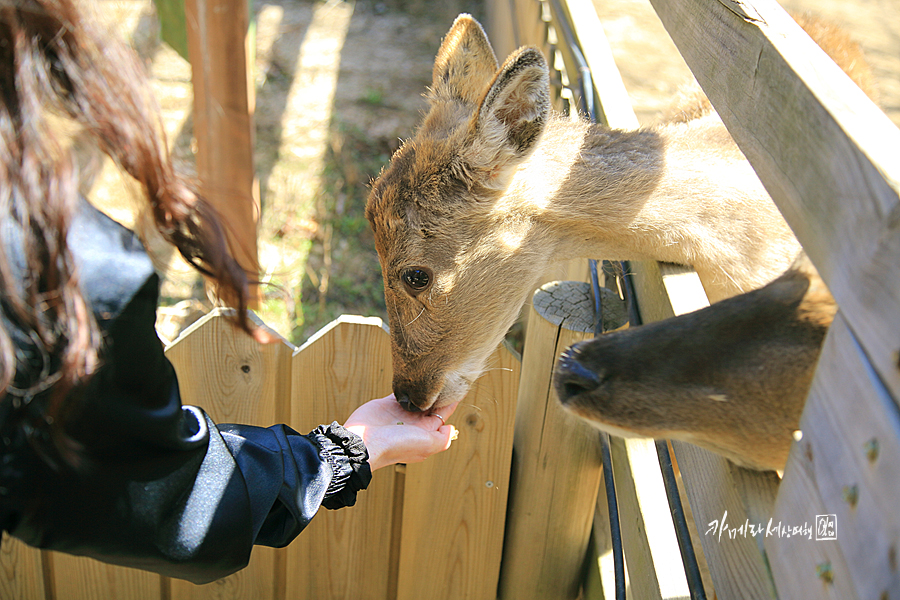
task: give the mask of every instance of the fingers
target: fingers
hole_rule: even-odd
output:
[[[438,431],[443,437],[443,446],[441,447],[441,451],[449,449],[453,441],[459,438],[459,430],[452,425],[447,425],[440,428]]]
[[[433,410],[431,414],[439,415],[446,422],[449,418],[454,412],[460,403],[458,402]]]
[[[459,431],[452,425],[445,425],[436,430],[427,433],[428,439],[427,448],[424,446],[420,446],[420,459],[406,462],[418,462],[438,453],[448,450],[452,444],[458,437]]]
[[[451,445],[459,436],[459,430],[451,424],[447,424],[446,422],[458,407],[459,403],[457,402],[432,411],[431,415],[441,420],[441,424],[436,433],[440,434],[441,438],[441,442],[440,451],[448,450]]]

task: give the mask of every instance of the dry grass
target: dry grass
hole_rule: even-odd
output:
[[[423,93],[430,80],[433,57],[442,36],[458,12],[481,13],[481,2],[473,0],[433,3],[422,0],[376,2],[368,0],[319,2],[277,0],[253,3],[256,16],[256,167],[261,191],[258,248],[264,282],[262,305],[258,312],[265,322],[297,345],[342,313],[385,317],[380,268],[364,210],[368,186],[403,139],[410,136],[425,107]],[[193,169],[190,65],[159,39],[159,27],[151,0],[104,0],[99,14],[108,18],[119,35],[131,41],[148,65],[174,155],[189,170]],[[161,313],[162,336],[172,340],[180,329],[210,307],[201,280],[166,247],[150,237],[147,243],[164,277]],[[125,224],[141,229],[134,210],[136,190],[110,164],[98,163],[85,189],[92,201]]]

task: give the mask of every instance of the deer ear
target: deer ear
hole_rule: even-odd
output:
[[[480,24],[468,14],[460,14],[444,38],[435,60],[433,70],[432,93],[435,100],[448,100],[461,99],[473,105],[477,103],[497,69],[498,63],[487,37]]]
[[[545,58],[538,49],[525,47],[520,49],[511,55],[497,73],[487,90],[470,125],[472,142],[466,153],[466,161],[476,172],[487,173],[490,177],[480,183],[496,189],[504,188],[518,165],[532,153],[545,127],[550,113],[549,72]]]

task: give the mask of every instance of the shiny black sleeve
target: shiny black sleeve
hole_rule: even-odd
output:
[[[165,357],[154,328],[158,281],[154,274],[106,329],[104,365],[78,399],[80,409],[68,430],[81,446],[82,463],[75,468],[51,468],[37,455],[17,462],[27,475],[18,491],[26,500],[7,525],[11,533],[30,544],[203,583],[218,579],[246,566],[253,544],[283,547],[302,531],[322,505],[332,509],[354,504],[357,491],[366,487],[371,477],[363,440],[334,423],[302,436],[284,424],[265,428],[237,424],[217,425],[199,408],[181,405],[175,371]]]

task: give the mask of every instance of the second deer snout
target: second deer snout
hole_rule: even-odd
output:
[[[602,379],[594,370],[590,369],[579,362],[577,346],[572,346],[561,356],[557,365],[554,377],[554,385],[561,402],[565,404],[569,398],[585,393],[590,393],[602,384]]]

